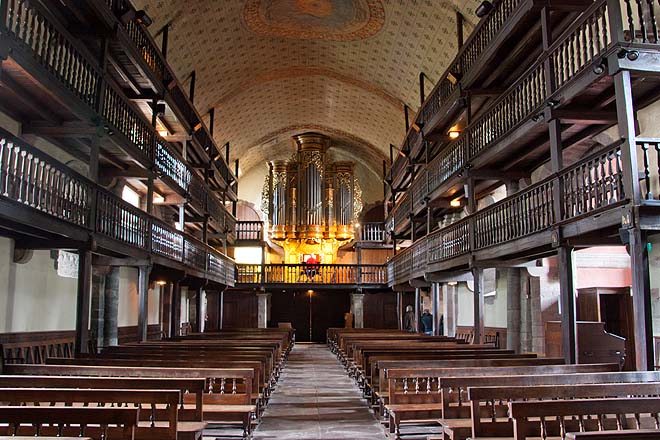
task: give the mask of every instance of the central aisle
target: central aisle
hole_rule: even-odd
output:
[[[385,433],[355,386],[335,356],[323,345],[296,344],[289,356],[288,362],[272,395],[261,422],[254,434],[254,439],[326,439],[381,440],[386,438]]]

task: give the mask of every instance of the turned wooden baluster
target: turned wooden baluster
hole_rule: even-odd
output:
[[[646,25],[646,21],[644,15],[643,7],[642,4],[642,0],[636,0],[637,7],[638,11],[638,17],[640,25],[640,28],[642,36],[642,42],[645,43],[647,42]]]
[[[643,167],[644,165],[643,174],[643,178],[646,188],[646,192],[645,196],[646,200],[652,200],[652,195],[650,181],[649,156],[648,155],[649,143],[645,142],[641,143],[643,155]]]
[[[630,41],[635,41],[635,28],[633,15],[633,11],[631,3],[631,0],[624,0],[626,5],[626,10],[628,27],[629,29],[629,37]]]
[[[659,36],[657,23],[655,15],[655,8],[653,0],[646,0],[648,8],[649,14],[649,18],[652,29],[653,37],[653,43],[659,43]]]

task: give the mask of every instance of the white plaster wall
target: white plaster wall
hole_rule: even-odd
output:
[[[13,242],[9,239],[0,237],[0,332],[18,332],[72,330],[75,328],[75,317],[77,280],[72,278],[65,278],[58,275],[49,251],[35,251],[31,260],[25,264],[19,264],[13,263]]]
[[[138,321],[138,295],[137,291],[138,269],[127,267],[121,267],[120,272],[119,297],[118,312],[118,326],[120,327],[137,325]]]
[[[489,276],[485,276],[485,293],[496,292],[494,296],[489,296],[484,299],[484,326],[489,327],[507,327],[507,301],[506,276],[498,271],[494,279],[492,271]],[[458,313],[457,326],[474,326],[474,316],[473,309],[474,301],[473,284],[471,281],[467,283],[461,281],[458,285]]]

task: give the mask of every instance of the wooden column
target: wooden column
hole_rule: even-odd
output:
[[[473,299],[474,321],[474,333],[473,344],[479,344],[483,343],[484,327],[484,294],[483,289],[484,287],[483,268],[474,268],[472,271],[474,279],[474,295]]]
[[[176,337],[180,335],[180,320],[181,298],[181,281],[175,281],[173,286],[170,307],[170,337]]]
[[[79,262],[77,288],[76,320],[74,349],[74,356],[79,358],[81,354],[87,354],[89,351],[89,321],[91,293],[92,271],[92,254],[90,250],[79,250]]]
[[[224,290],[221,290],[219,294],[219,300],[218,325],[218,329],[221,330],[223,329],[224,319]]]
[[[421,312],[420,308],[421,298],[421,289],[416,286],[414,293],[414,311],[415,317],[413,327],[416,333],[420,333],[420,320]]]
[[[196,290],[196,299],[195,303],[196,309],[196,332],[202,333],[204,330],[205,313],[203,305],[204,290],[200,286],[200,288]]]
[[[441,326],[442,306],[441,307],[442,299],[442,288],[441,284],[437,282],[433,282],[431,285],[432,313],[433,317],[433,335],[437,336],[443,334],[444,330]]]
[[[403,322],[403,316],[404,312],[403,307],[403,293],[399,291],[396,292],[397,298],[397,317],[398,327],[399,331],[404,329]]]
[[[650,287],[648,254],[646,234],[637,228],[629,229],[629,249],[631,260],[634,327],[635,351],[635,365],[637,370],[642,371],[654,371],[654,352],[653,327]]]
[[[171,337],[171,325],[170,325],[172,317],[171,314],[171,306],[173,291],[173,282],[168,282],[162,286],[161,293],[161,302],[162,308],[160,312],[161,316],[161,331],[165,333],[167,337]]]
[[[635,121],[635,111],[633,105],[633,101],[631,80],[629,71],[621,71],[614,76],[619,134],[625,141],[621,148],[621,157],[623,177],[624,191],[628,198],[636,205],[640,204],[641,196],[637,156]]]
[[[558,250],[558,266],[560,286],[560,298],[562,329],[562,346],[564,358],[567,364],[573,364],[577,362],[577,338],[576,315],[576,305],[574,283],[573,266],[572,255],[573,249],[566,246],[561,246]]]
[[[147,341],[148,331],[148,298],[149,276],[152,268],[148,266],[139,266],[138,269],[138,341],[141,342]]]

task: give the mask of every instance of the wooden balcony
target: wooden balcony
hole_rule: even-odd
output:
[[[236,224],[236,238],[237,244],[246,244],[255,243],[261,244],[264,240],[264,222],[260,221],[238,221]]]
[[[647,75],[648,71],[660,72],[657,56],[660,47],[657,28],[652,23],[655,17],[640,16],[631,9],[622,11],[619,2],[614,0],[600,0],[595,2],[565,28],[513,84],[471,120],[458,138],[450,142],[428,164],[418,171],[408,190],[398,198],[393,212],[395,233],[400,235],[405,233],[411,223],[405,218],[420,214],[428,204],[437,205],[441,201],[464,195],[463,186],[468,178],[478,178],[476,193],[500,184],[501,179],[488,172],[496,169],[501,176],[529,173],[550,159],[550,133],[548,122],[556,119],[561,120],[561,136],[564,150],[569,151],[580,146],[583,141],[617,123],[613,75],[624,69],[630,71],[635,84],[632,94],[637,109],[642,108],[656,100],[660,84],[657,77]]]
[[[236,285],[242,287],[298,288],[305,289],[311,288],[334,289],[381,288],[387,287],[387,269],[385,265],[324,264],[313,265],[301,264],[273,264],[255,265],[237,264],[237,274]]]
[[[4,131],[0,131],[0,229],[3,235],[15,238],[17,246],[72,249],[89,248],[98,253],[142,259],[150,259],[154,263],[170,268],[177,268],[193,276],[208,279],[220,284],[232,286],[234,282],[234,264],[232,260],[194,237],[178,230],[124,201],[46,154]]]
[[[553,176],[536,183],[511,196],[418,240],[410,247],[400,252],[389,262],[390,285],[405,284],[414,279],[422,279],[430,274],[442,271],[462,271],[474,266],[487,266],[498,262],[531,260],[555,253],[560,241],[588,246],[590,242],[619,244],[619,228],[628,226],[630,221],[648,230],[656,227],[660,204],[660,171],[657,165],[660,158],[660,139],[640,139],[636,140],[639,163],[640,190],[643,198],[639,207],[635,206],[624,190],[624,169],[621,146],[623,141],[596,152]]]
[[[2,0],[0,4],[0,40],[8,58],[3,64],[3,80],[0,89],[0,98],[3,102],[12,103],[13,117],[25,123],[23,133],[46,137],[72,155],[86,161],[95,138],[100,139],[100,167],[116,172],[125,172],[135,167],[141,168],[140,176],[147,176],[152,169],[155,173],[155,190],[164,197],[172,196],[187,202],[192,216],[210,215],[210,224],[216,233],[232,235],[235,219],[216,195],[211,178],[206,177],[206,182],[180,153],[180,149],[162,138],[134,101],[128,98],[120,85],[102,70],[98,63],[98,57],[76,37],[72,36],[61,22],[39,3],[19,0]],[[227,190],[235,191],[235,180],[223,160],[215,160],[213,166],[221,170],[218,174],[232,183],[224,184]],[[153,41],[145,36],[143,27],[135,23],[131,35],[142,35],[140,42]],[[146,63],[155,70],[170,68],[163,61]],[[155,57],[154,46],[143,54],[150,60]],[[96,0],[84,5],[97,4]],[[134,30],[137,25],[141,31]]]

